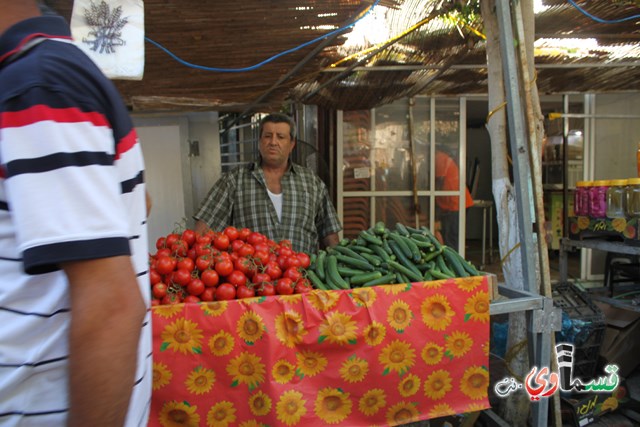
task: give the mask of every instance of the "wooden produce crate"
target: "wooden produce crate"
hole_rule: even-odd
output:
[[[492,275],[397,285],[387,285],[339,291],[315,290],[306,294],[203,303],[159,306],[153,308],[154,353],[153,390],[150,426],[176,425],[241,426],[325,426],[329,425],[368,426],[398,425],[456,414],[479,411],[488,408],[489,305]]]

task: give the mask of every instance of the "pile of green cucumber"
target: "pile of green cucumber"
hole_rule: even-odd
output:
[[[396,222],[394,229],[390,229],[382,222],[377,222],[373,227],[361,231],[356,239],[342,239],[339,245],[320,251],[312,256],[310,267],[306,271],[307,277],[316,289],[331,290],[339,290],[388,284],[395,284],[474,276],[480,275],[479,271],[456,251],[448,246],[441,244],[428,228],[423,226],[418,229]]]

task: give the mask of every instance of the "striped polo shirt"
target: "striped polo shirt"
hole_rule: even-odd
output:
[[[43,426],[64,425],[68,410],[68,330],[71,317],[68,282],[59,266],[61,262],[129,255],[138,277],[138,286],[149,308],[148,267],[144,172],[142,150],[126,108],[113,84],[100,72],[93,62],[72,43],[68,24],[60,17],[44,16],[25,20],[8,29],[0,38],[0,326],[0,425]],[[148,308],[142,327],[136,378],[126,426],[146,426],[151,396],[151,316]]]

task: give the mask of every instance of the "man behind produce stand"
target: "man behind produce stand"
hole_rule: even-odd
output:
[[[320,178],[310,170],[290,161],[290,155],[296,144],[296,124],[288,115],[276,113],[265,116],[260,123],[259,160],[245,166],[241,166],[222,176],[214,185],[194,217],[197,221],[195,231],[202,232],[209,228],[220,231],[227,226],[244,227],[264,234],[274,241],[291,240],[293,249],[299,252],[314,253],[320,247],[335,246],[339,241],[338,233],[341,227],[334,208],[329,198],[327,188]]]
[[[145,190],[142,151],[126,109],[115,87],[72,42],[68,24],[60,16],[41,16],[36,0],[0,0],[0,325],[0,426],[143,426],[147,423],[151,392],[151,323],[149,307]]]

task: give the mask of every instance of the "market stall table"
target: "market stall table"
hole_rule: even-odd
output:
[[[159,306],[153,308],[154,351],[153,390],[150,426],[306,426],[346,425],[351,426],[396,425],[449,415],[488,409],[489,299],[489,276],[472,277],[408,284],[379,286],[341,291],[313,291],[307,294],[202,303]]]

